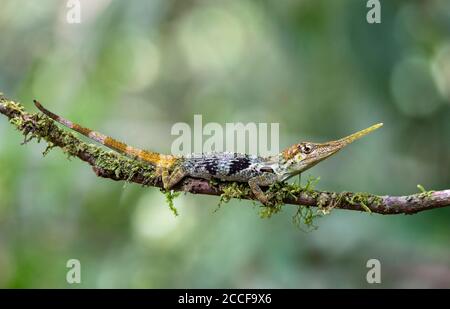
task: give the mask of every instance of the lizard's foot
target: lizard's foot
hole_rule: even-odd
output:
[[[270,193],[266,194],[261,188],[260,186],[268,186],[272,184],[276,181],[276,177],[274,174],[268,173],[263,173],[265,174],[249,179],[248,183],[253,193],[258,200],[259,201],[266,206],[271,206],[272,204],[269,200],[274,196]]]
[[[263,193],[261,194],[255,194],[255,195],[259,202],[260,202],[265,206],[273,206],[273,203],[271,201],[273,194],[267,194]]]
[[[181,167],[178,167],[174,169],[172,173],[171,173],[166,169],[162,171],[162,178],[163,186],[166,191],[170,190],[182,180],[187,174],[185,170]]]

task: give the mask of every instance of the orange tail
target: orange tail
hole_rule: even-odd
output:
[[[124,143],[105,135],[87,128],[81,126],[55,114],[43,107],[37,100],[33,100],[35,105],[39,110],[50,118],[63,125],[95,141],[107,147],[132,158],[136,158],[155,166],[163,166],[168,167],[177,159],[173,156],[160,154],[161,153],[152,152],[132,147]]]

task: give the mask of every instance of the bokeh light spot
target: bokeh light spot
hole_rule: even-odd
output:
[[[161,239],[167,236],[177,227],[180,222],[180,218],[176,217],[170,210],[163,194],[157,194],[149,193],[144,195],[138,203],[134,214],[133,225],[136,236],[145,240],[156,240]]]
[[[445,43],[438,51],[432,65],[433,75],[438,88],[441,95],[446,99],[449,104],[450,102],[450,42]]]
[[[219,72],[231,66],[237,62],[241,55],[243,47],[244,37],[242,26],[238,19],[224,10],[213,8],[197,9],[180,21],[178,29],[178,40],[188,60],[189,64],[193,71],[198,73],[209,72]]]
[[[426,116],[430,115],[437,110],[441,103],[441,100],[434,82],[429,63],[427,59],[417,56],[413,56],[407,58],[396,65],[391,76],[391,90],[394,97],[394,101],[401,112],[409,116]]]
[[[153,84],[159,74],[160,61],[159,60],[159,52],[156,46],[150,41],[143,38],[136,38],[130,46],[132,46],[132,60],[130,64],[130,69],[129,90],[138,91]]]

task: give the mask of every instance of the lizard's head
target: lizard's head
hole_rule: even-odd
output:
[[[384,124],[380,123],[335,141],[323,143],[302,142],[289,147],[279,154],[280,166],[286,173],[284,179],[286,179],[296,175],[312,167],[318,163],[336,153],[340,150],[354,141],[381,127]]]

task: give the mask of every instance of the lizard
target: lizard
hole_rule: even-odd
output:
[[[267,187],[279,182],[283,182],[294,176],[298,175],[333,155],[356,140],[381,127],[384,123],[379,123],[342,138],[324,143],[303,142],[297,143],[285,149],[278,154],[265,157],[240,153],[226,152],[195,153],[184,155],[168,155],[133,147],[113,138],[70,121],[46,109],[35,99],[34,104],[43,114],[57,122],[117,152],[130,158],[139,160],[154,167],[157,175],[162,181],[164,190],[171,190],[186,177],[206,179],[218,179],[224,181],[242,182],[248,184],[256,199],[265,205],[270,205],[270,195],[265,193],[261,187]]]

